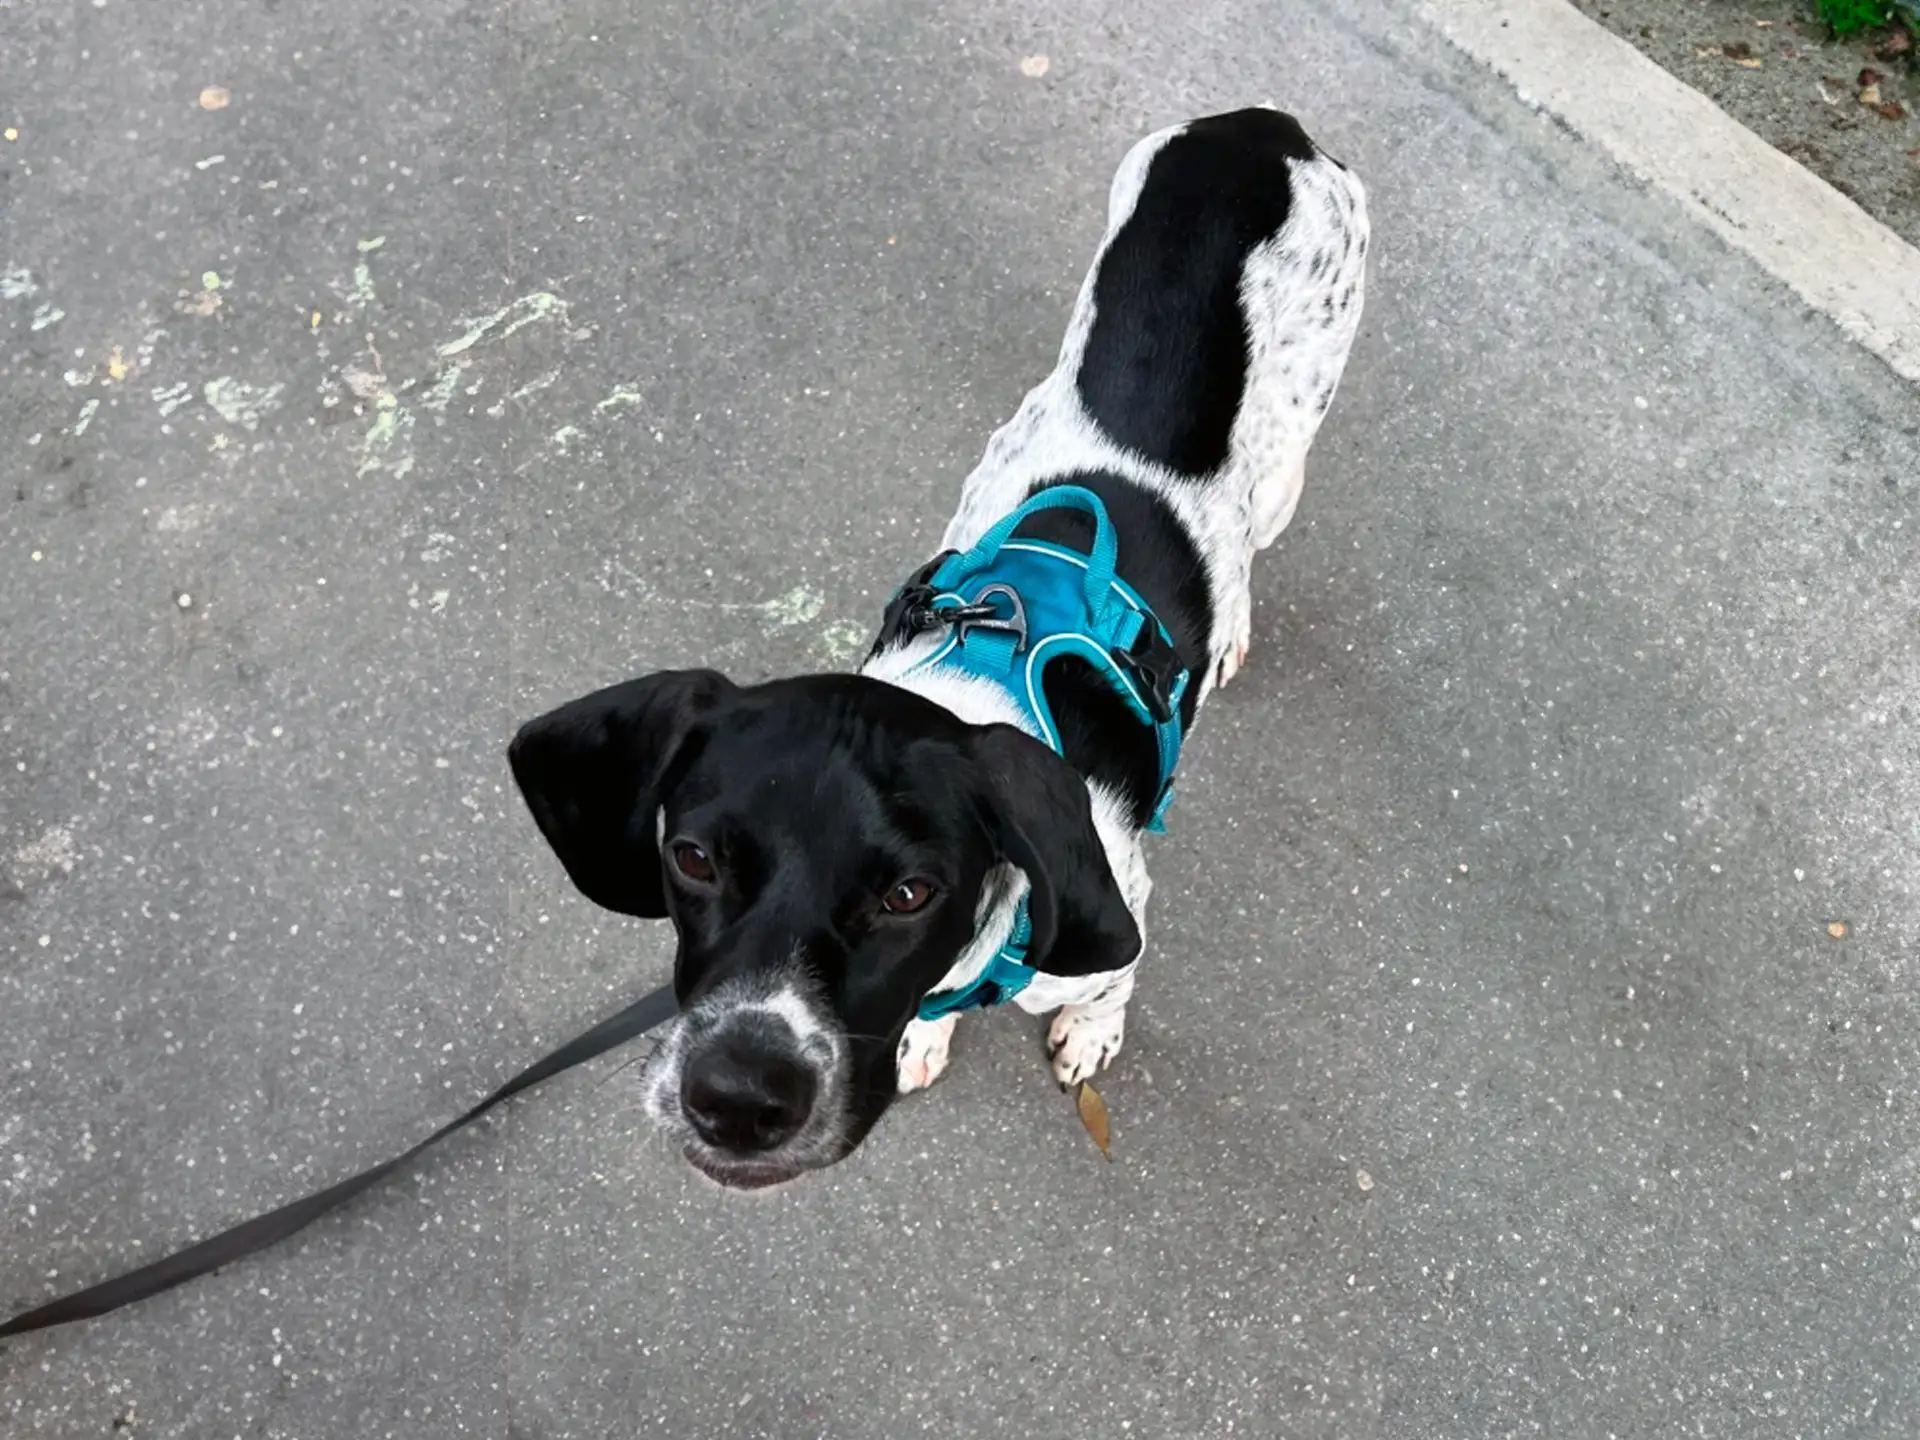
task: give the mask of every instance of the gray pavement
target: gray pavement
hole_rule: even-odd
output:
[[[1920,1433],[1919,1009],[1920,399],[1831,327],[1382,0],[720,5],[591,0],[31,5],[0,3],[0,336],[0,1311],[99,1277],[401,1147],[522,1062],[662,978],[667,936],[578,899],[508,789],[503,742],[536,709],[642,668],[708,661],[749,679],[844,660],[898,575],[923,557],[984,438],[1049,364],[1119,156],[1138,134],[1181,116],[1273,97],[1367,178],[1377,233],[1367,319],[1293,529],[1258,571],[1254,664],[1207,712],[1156,867],[1152,953],[1109,1099],[1117,1159],[1102,1164],[1044,1071],[1036,1023],[1010,1014],[964,1023],[949,1079],[891,1116],[852,1163],[759,1204],[718,1197],[648,1137],[616,1061],[562,1081],[285,1249],[110,1319],[0,1352],[0,1432],[11,1437],[1192,1436],[1868,1437]]]

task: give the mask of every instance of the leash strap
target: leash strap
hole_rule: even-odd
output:
[[[475,1121],[507,1099],[551,1077],[598,1056],[660,1025],[677,1012],[672,987],[663,985],[515,1075],[473,1107],[397,1157],[120,1276],[61,1297],[0,1323],[0,1340],[105,1314],[175,1287],[285,1239],[402,1168],[438,1142]]]

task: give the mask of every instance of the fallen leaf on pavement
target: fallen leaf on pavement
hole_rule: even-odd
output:
[[[198,103],[203,110],[213,111],[226,108],[230,102],[230,93],[225,87],[209,86],[200,91]]]
[[[1877,107],[1878,113],[1886,120],[1898,120],[1904,118],[1907,113],[1902,105],[1896,101],[1887,101]]]
[[[1861,104],[1870,107],[1878,107],[1882,102],[1881,92],[1877,84],[1869,84],[1859,92],[1858,99]]]
[[[1848,935],[1848,926],[1844,921],[1836,920],[1830,922],[1825,929],[1831,938],[1842,939]]]
[[[1876,49],[1875,54],[1880,59],[1893,59],[1910,51],[1913,47],[1913,38],[1911,32],[1905,29],[1894,29]]]
[[[1109,1115],[1104,1101],[1092,1086],[1083,1082],[1078,1088],[1077,1107],[1080,1118],[1089,1135],[1105,1157],[1111,1162]]]

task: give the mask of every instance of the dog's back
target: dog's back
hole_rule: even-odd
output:
[[[1137,143],[1123,160],[1110,189],[1107,235],[1081,289],[1055,369],[993,438],[968,482],[944,543],[961,549],[1035,490],[1071,477],[1140,487],[1161,501],[1201,555],[1211,589],[1206,684],[1223,682],[1239,668],[1250,638],[1250,559],[1286,528],[1302,490],[1305,457],[1334,393],[1361,314],[1368,228],[1363,187],[1352,173],[1317,148],[1294,119],[1272,108],[1252,108],[1169,127]],[[1122,535],[1122,550],[1150,559],[1156,540]]]

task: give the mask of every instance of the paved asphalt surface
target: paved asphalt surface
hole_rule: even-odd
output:
[[[1207,712],[1156,867],[1152,945],[1124,1056],[1106,1081],[1116,1158],[1102,1163],[1043,1069],[1038,1023],[1010,1013],[964,1023],[949,1079],[892,1114],[852,1163],[763,1201],[722,1198],[649,1137],[614,1061],[565,1079],[284,1249],[107,1320],[9,1344],[0,1355],[0,1433],[13,1437],[1165,1437],[1866,1437],[1920,1433],[1920,744],[1920,402],[1873,359],[1383,0],[731,5],[654,0],[0,4],[0,345],[0,1312],[107,1274],[398,1149],[523,1062],[663,978],[668,936],[577,898],[509,789],[502,747],[518,720],[643,668],[708,661],[749,679],[845,660],[900,574],[923,558],[986,435],[1049,364],[1125,146],[1168,120],[1272,96],[1366,177],[1377,234],[1366,324],[1312,464],[1300,518],[1258,571],[1254,664]]]

